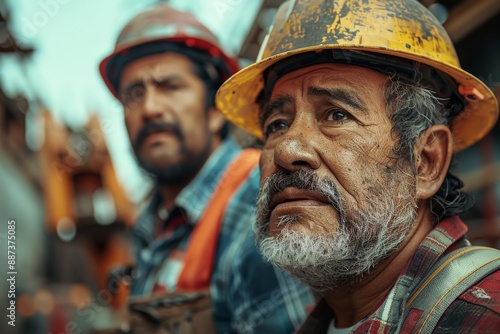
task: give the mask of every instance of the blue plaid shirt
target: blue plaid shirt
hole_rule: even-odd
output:
[[[260,179],[258,168],[255,168],[233,196],[226,210],[219,239],[212,280],[211,292],[214,305],[214,314],[218,333],[292,333],[306,318],[306,308],[314,304],[314,298],[309,289],[280,270],[264,262],[255,245],[252,224]],[[175,205],[184,209],[189,223],[179,228],[170,237],[154,240],[154,228],[157,217],[157,209],[162,200],[156,191],[150,202],[139,218],[133,230],[133,240],[136,258],[136,267],[131,292],[132,296],[137,296],[151,294],[156,280],[155,272],[160,268],[170,253],[176,249],[185,249],[190,236],[191,227],[197,223],[209,201],[210,197],[229,164],[242,149],[233,141],[227,138],[211,156],[193,181],[183,189],[175,200]]]

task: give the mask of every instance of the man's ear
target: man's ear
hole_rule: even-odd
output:
[[[215,134],[219,133],[222,128],[227,121],[225,117],[214,107],[211,107],[208,111],[208,123],[209,131],[214,134]]]
[[[444,180],[448,171],[452,155],[452,137],[450,129],[446,125],[438,124],[430,127],[422,132],[415,145],[415,164],[417,173],[416,186],[417,197],[423,199],[427,199],[431,197],[437,192]]]

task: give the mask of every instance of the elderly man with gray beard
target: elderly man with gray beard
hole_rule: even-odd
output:
[[[280,8],[261,49],[259,61],[232,76],[218,91],[216,104],[227,118],[263,140],[263,152],[260,160],[261,186],[257,209],[256,234],[258,244],[265,257],[320,292],[323,297],[301,328],[301,333],[500,333],[500,258],[498,250],[471,246],[465,236],[468,227],[457,217],[470,207],[469,197],[461,191],[463,182],[449,171],[453,154],[477,142],[491,130],[498,118],[498,104],[491,90],[482,82],[460,68],[454,48],[444,29],[428,10],[415,0],[319,1],[294,0],[285,2]]]

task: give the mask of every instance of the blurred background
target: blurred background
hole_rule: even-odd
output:
[[[126,295],[123,288],[108,286],[106,278],[114,267],[131,262],[130,245],[125,230],[133,223],[140,201],[149,191],[150,183],[136,166],[124,126],[121,107],[108,91],[98,73],[98,62],[112,51],[116,37],[125,23],[142,8],[159,1],[147,0],[0,0],[0,260],[2,271],[0,282],[0,300],[3,311],[8,306],[7,257],[7,221],[16,220],[16,327],[8,326],[3,314],[0,333],[86,333],[94,329],[121,325]],[[422,1],[444,24],[456,46],[463,68],[481,79],[500,97],[500,0],[458,0]],[[477,198],[473,209],[461,218],[470,226],[469,237],[474,244],[500,247],[500,123],[492,133],[479,143],[459,154],[456,172],[465,182],[465,188]],[[181,10],[190,11],[217,34],[226,49],[238,55],[244,67],[255,60],[262,40],[282,0],[172,0],[167,2]],[[235,134],[244,145],[252,142],[235,129]]]

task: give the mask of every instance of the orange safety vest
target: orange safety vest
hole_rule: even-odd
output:
[[[260,156],[260,150],[254,149],[245,149],[231,163],[224,173],[209,202],[206,209],[192,233],[186,252],[183,268],[180,274],[177,286],[177,291],[198,291],[208,289],[210,285],[210,281],[214,263],[218,239],[225,211],[230,199],[258,163]]]

